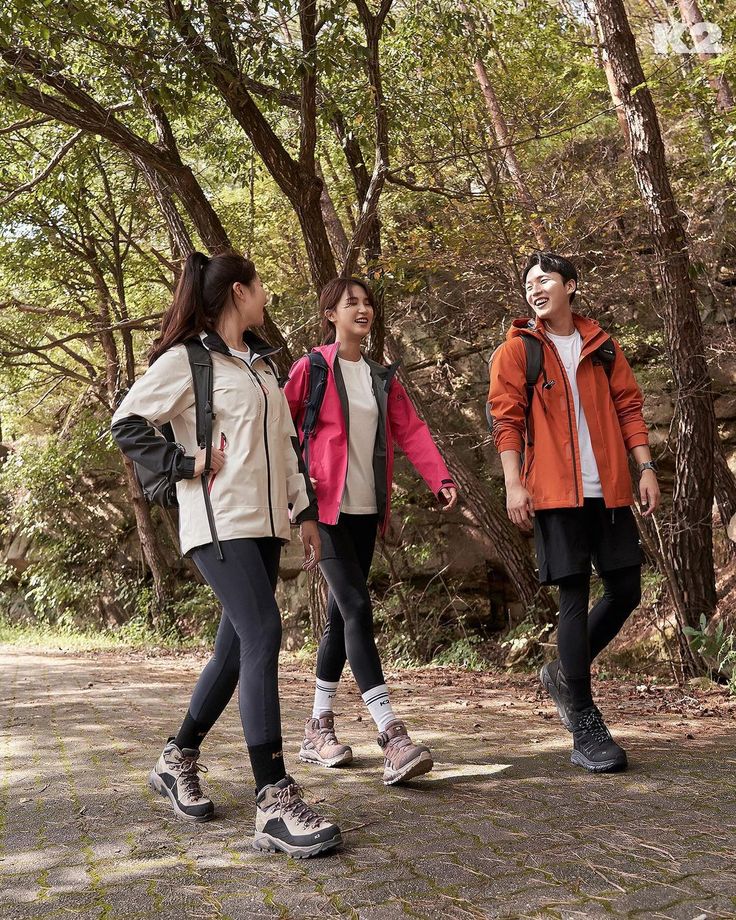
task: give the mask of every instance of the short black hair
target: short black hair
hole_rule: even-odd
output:
[[[536,251],[528,257],[522,276],[522,285],[525,285],[527,276],[532,267],[538,265],[544,272],[555,272],[561,275],[564,281],[574,280],[576,284],[576,289],[570,297],[570,304],[575,300],[578,282],[578,275],[575,266],[566,258],[556,253],[549,251]]]

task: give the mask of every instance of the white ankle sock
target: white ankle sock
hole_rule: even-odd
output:
[[[386,726],[396,718],[393,712],[389,698],[388,687],[384,684],[375,687],[363,694],[362,697],[368,708],[370,713],[376,724],[379,733],[385,730]]]
[[[333,708],[333,701],[336,694],[339,682],[333,682],[317,679],[316,681],[314,701],[313,705],[312,718],[318,718],[324,712],[332,712]]]

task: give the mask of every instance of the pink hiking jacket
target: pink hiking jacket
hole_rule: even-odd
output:
[[[429,488],[439,498],[440,489],[455,485],[426,425],[419,417],[403,386],[395,377],[398,365],[384,366],[366,358],[371,371],[374,392],[379,410],[378,428],[373,457],[377,504],[381,533],[385,533],[389,520],[394,457],[394,441],[398,444]],[[328,366],[328,375],[324,397],[314,432],[309,440],[308,471],[313,483],[319,505],[319,521],[325,524],[337,524],[347,477],[349,408],[347,394],[337,358],[339,342],[312,349],[323,354]],[[303,446],[302,422],[309,397],[310,360],[305,356],[293,364],[284,389],[300,442]]]

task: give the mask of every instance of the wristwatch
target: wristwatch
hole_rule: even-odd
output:
[[[644,470],[648,469],[652,470],[656,474],[658,471],[658,469],[655,461],[652,460],[647,462],[641,463],[638,466],[639,471],[641,474]]]

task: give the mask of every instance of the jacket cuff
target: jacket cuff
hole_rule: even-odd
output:
[[[440,487],[437,491],[437,496],[439,496],[442,490],[442,489],[451,487],[457,489],[456,483],[451,479],[442,479]]]
[[[186,455],[183,455],[177,464],[178,471],[182,478],[187,479],[193,479],[195,474],[195,457]]]
[[[521,435],[517,431],[506,431],[499,434],[497,438],[493,438],[498,453],[508,450],[513,450],[521,453],[523,448],[523,440]]]
[[[293,521],[294,525],[300,525],[306,521],[319,521],[318,507],[310,505],[297,515]]]
[[[629,451],[638,446],[649,446],[649,438],[648,433],[639,433],[632,435],[625,439],[625,445],[627,450]]]

